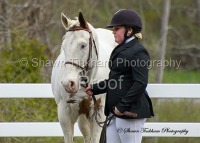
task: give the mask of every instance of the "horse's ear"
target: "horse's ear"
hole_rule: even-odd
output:
[[[65,29],[69,29],[68,28],[71,23],[71,19],[64,15],[66,14],[62,13],[61,14],[61,21],[63,25],[65,28]]]
[[[88,27],[88,25],[85,19],[84,18],[82,13],[80,12],[79,11],[79,15],[78,19],[81,27],[86,29],[90,29]]]

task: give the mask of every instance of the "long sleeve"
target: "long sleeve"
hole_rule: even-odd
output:
[[[108,80],[103,80],[105,81],[102,81],[98,83],[91,85],[92,87],[92,91],[94,95],[101,94],[105,93],[107,90],[107,86]]]

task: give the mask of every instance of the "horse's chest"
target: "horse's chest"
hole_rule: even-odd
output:
[[[78,111],[79,115],[83,114],[86,115],[87,119],[90,115],[91,111],[91,109],[95,109],[94,108],[93,102],[91,98],[87,98],[89,99],[83,99],[79,104],[79,110]],[[101,100],[100,97],[97,101],[95,107],[96,105],[97,109],[100,109],[102,105],[101,104]]]
[[[83,99],[79,104],[79,112],[78,110],[79,115],[81,114],[85,114],[88,118],[90,111],[92,102],[91,99]]]

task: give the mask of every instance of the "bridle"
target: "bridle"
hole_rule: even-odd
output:
[[[71,28],[66,32],[75,31],[83,30],[89,32],[90,36],[89,41],[89,52],[86,65],[84,66],[82,66],[73,62],[69,61],[67,61],[66,60],[65,65],[68,64],[70,64],[81,69],[82,69],[82,73],[84,73],[88,71],[89,71],[89,63],[92,57],[92,44],[93,42],[95,52],[97,57],[97,61],[98,59],[98,54],[96,45],[92,34],[91,30],[83,28],[79,26],[76,26]],[[114,116],[113,114],[111,117],[107,117],[105,121],[101,122],[97,120],[99,119],[96,117],[101,115],[98,112],[97,100],[96,99],[94,95],[92,95],[92,97],[94,104],[94,114],[96,122],[100,127],[105,127],[109,124],[111,120]],[[81,86],[85,88],[88,87],[88,82],[88,81],[84,83],[86,84],[81,84]],[[67,101],[67,103],[74,103],[74,101],[70,100],[71,101]],[[83,77],[80,79],[84,81],[84,77]]]
[[[71,28],[66,32],[75,31],[83,30],[86,31],[90,34],[89,43],[89,52],[86,65],[82,66],[80,65],[70,61],[66,61],[65,64],[66,66],[66,64],[70,64],[81,69],[82,69],[82,73],[85,73],[86,70],[86,72],[89,71],[89,63],[92,57],[92,45],[94,45],[94,48],[97,58],[98,61],[98,54],[96,45],[92,34],[91,30],[83,28],[79,26],[76,26]],[[92,97],[94,104],[94,109],[95,119],[97,123],[100,127],[103,127],[103,123],[104,125],[106,121],[107,123],[107,120],[103,122],[99,122],[97,118],[98,114],[100,116],[98,113],[97,101],[94,95],[92,95]],[[85,84],[81,84],[82,87],[86,88],[88,86],[88,82],[85,82]],[[69,103],[74,103],[74,102],[70,100],[71,101],[66,102]],[[83,77],[80,79],[84,81],[84,77]]]
[[[89,63],[92,57],[92,47],[94,47],[94,48],[97,58],[98,61],[98,54],[96,45],[92,34],[91,30],[84,28],[83,28],[79,26],[76,26],[72,27],[66,31],[68,32],[73,31],[71,32],[75,31],[79,31],[82,30],[86,31],[90,34],[89,43],[89,52],[87,60],[87,63],[83,66],[82,66],[79,64],[77,64],[71,61],[67,61],[66,60],[65,65],[67,64],[70,64],[81,69],[83,70],[81,71],[88,71],[89,69]],[[92,46],[93,44],[94,46]]]
[[[88,29],[83,28],[79,26],[74,26],[76,27],[73,27],[66,31],[68,32],[73,31],[71,32],[76,31],[83,30],[88,32],[90,34],[89,43],[89,51],[88,55],[87,62],[84,66],[82,66],[71,61],[67,61],[66,60],[65,65],[68,64],[72,65],[81,69],[82,69],[82,73],[81,71],[80,73],[82,77],[81,78],[81,80],[85,81],[85,84],[81,84],[82,87],[86,88],[88,85],[88,81],[86,81],[84,77],[86,72],[90,71],[89,70],[89,63],[92,57],[92,44],[93,42],[95,52],[97,57],[97,61],[98,59],[98,54],[97,49],[92,33],[92,31]],[[95,97],[93,94],[92,98],[94,103],[95,117],[97,123],[100,127],[99,121],[97,119],[98,111],[97,102]],[[74,101],[70,100],[68,101],[66,102],[68,103],[74,103]]]

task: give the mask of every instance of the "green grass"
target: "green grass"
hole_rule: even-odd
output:
[[[175,70],[165,70],[164,73],[163,79],[163,83],[200,83],[200,72],[198,71],[191,71]],[[149,81],[150,83],[154,83],[156,74],[156,71],[154,70],[150,70],[149,75]]]
[[[200,83],[200,72],[198,71],[182,71],[180,70],[170,71],[171,70],[167,71],[164,73],[164,77],[163,82],[166,83]]]

